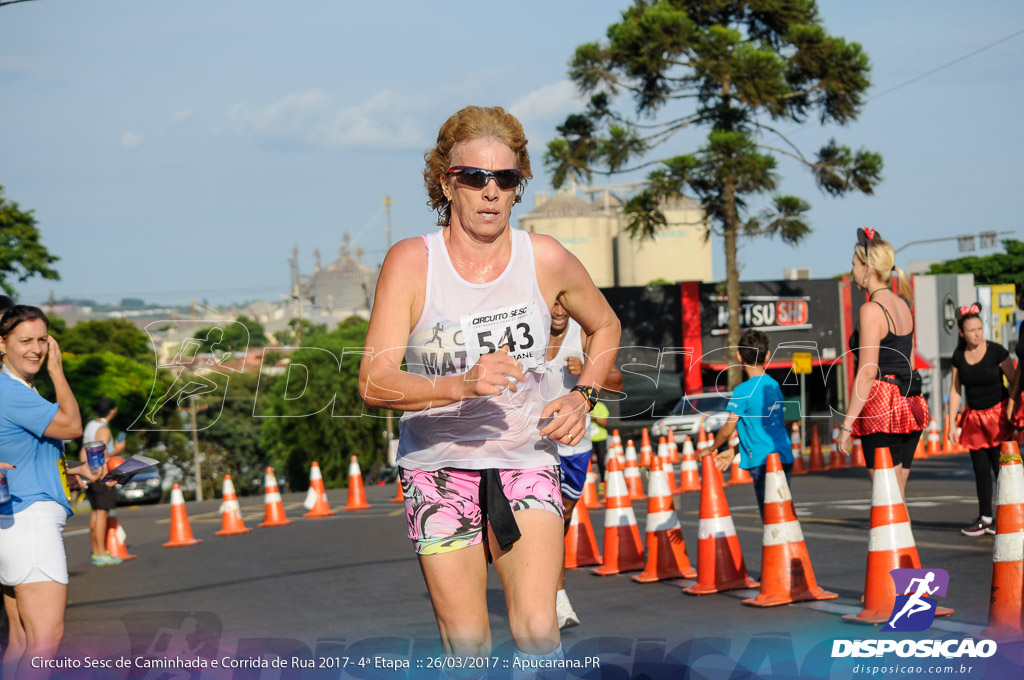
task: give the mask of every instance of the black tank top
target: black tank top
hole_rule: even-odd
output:
[[[887,375],[893,375],[900,378],[909,379],[913,371],[913,324],[911,331],[904,335],[895,335],[896,324],[884,306],[877,302],[887,319],[887,325],[890,329],[880,342],[878,362],[879,370],[879,377]],[[853,331],[849,339],[849,348],[855,355],[855,370],[859,368],[859,327]],[[906,304],[910,306],[906,299],[902,298]]]

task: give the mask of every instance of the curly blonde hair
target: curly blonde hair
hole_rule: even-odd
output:
[[[451,217],[451,206],[442,189],[443,178],[452,165],[453,157],[458,146],[475,139],[494,138],[508,146],[516,156],[516,167],[521,173],[515,203],[520,202],[527,182],[532,176],[529,154],[526,148],[527,140],[521,124],[517,118],[500,107],[489,107],[467,106],[450,117],[440,128],[435,146],[423,154],[426,164],[423,174],[428,196],[427,206],[438,214],[437,225],[449,226]]]

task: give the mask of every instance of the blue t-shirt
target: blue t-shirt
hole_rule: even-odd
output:
[[[740,443],[740,467],[747,470],[765,465],[769,453],[778,453],[782,463],[793,463],[790,438],[785,429],[783,397],[779,383],[769,375],[764,374],[746,380],[734,389],[726,410],[740,416],[737,427]]]
[[[12,500],[0,505],[0,514],[15,514],[40,501],[55,501],[64,506],[69,517],[73,513],[64,489],[63,456],[63,441],[42,436],[59,409],[59,405],[48,401],[31,388],[5,371],[0,371],[0,460],[14,465],[16,470],[5,470]]]

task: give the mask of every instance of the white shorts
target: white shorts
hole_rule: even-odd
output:
[[[0,585],[15,586],[28,583],[52,581],[66,585],[68,581],[67,561],[63,540],[63,532],[67,519],[67,513],[63,506],[53,501],[35,502],[27,508],[13,515],[0,515]]]

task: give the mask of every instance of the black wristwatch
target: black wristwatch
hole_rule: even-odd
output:
[[[592,387],[580,385],[576,385],[571,390],[571,392],[580,392],[586,399],[589,404],[588,412],[593,410],[598,401],[598,393],[596,389]]]

